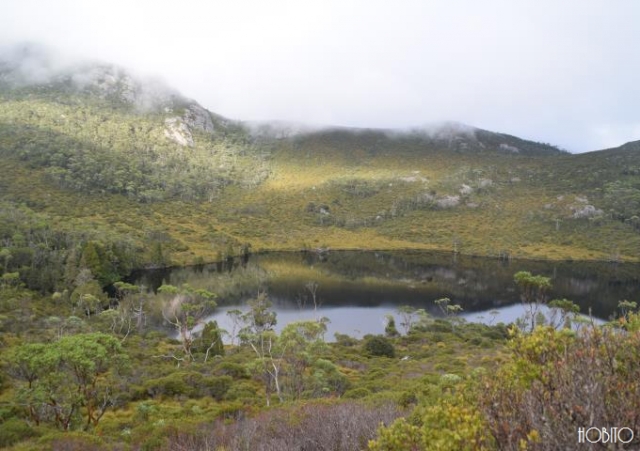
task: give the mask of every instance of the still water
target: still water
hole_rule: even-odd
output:
[[[434,316],[440,316],[440,311],[434,301],[446,296],[464,309],[462,316],[469,321],[498,322],[511,322],[524,314],[519,293],[512,276],[522,270],[550,277],[553,285],[548,299],[568,298],[579,305],[583,314],[590,313],[598,319],[607,319],[614,314],[619,300],[639,301],[640,295],[640,265],[597,262],[558,262],[519,260],[504,261],[496,259],[417,251],[384,252],[333,251],[322,255],[314,253],[270,253],[208,265],[141,271],[132,274],[131,281],[154,290],[163,283],[177,285],[188,283],[197,288],[205,288],[218,294],[218,307],[209,320],[214,319],[225,329],[231,330],[232,326],[226,312],[233,309],[246,310],[246,301],[261,291],[267,291],[277,314],[280,327],[292,321],[325,317],[330,320],[327,338],[331,339],[336,332],[358,337],[368,333],[383,333],[385,314],[396,314],[399,306],[406,305],[424,309]]]

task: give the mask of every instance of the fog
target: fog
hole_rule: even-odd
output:
[[[384,2],[380,1],[227,1],[185,0],[178,2],[141,0],[137,1],[3,0],[0,6],[0,43],[6,49],[17,43],[36,42],[53,51],[54,59],[44,67],[23,67],[23,77],[34,83],[83,59],[116,63],[145,78],[162,79],[155,86],[170,85],[220,115],[247,121],[283,121],[299,124],[386,128],[412,128],[443,121],[454,121],[560,146],[574,153],[614,146],[640,138],[640,118],[636,112],[640,99],[636,74],[640,72],[640,54],[634,47],[640,40],[640,3],[631,0],[504,1],[493,0],[421,1]]]

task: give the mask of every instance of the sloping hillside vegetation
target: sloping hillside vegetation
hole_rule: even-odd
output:
[[[206,282],[162,284],[157,291],[122,281],[133,269],[226,260],[233,263],[233,256],[268,250],[383,249],[434,249],[500,258],[640,260],[640,149],[638,144],[573,156],[548,145],[453,123],[402,131],[332,128],[294,133],[281,124],[258,126],[225,119],[157,82],[139,80],[120,68],[96,63],[52,70],[44,59],[29,73],[16,61],[0,63],[0,447],[16,450],[349,450],[578,449],[576,428],[619,426],[638,431],[629,449],[639,444],[639,321],[634,300],[619,300],[618,320],[601,326],[579,317],[571,300],[553,300],[547,319],[538,308],[551,279],[522,272],[514,276],[529,316],[511,325],[466,324],[448,299],[433,299],[444,316],[433,318],[423,309],[405,306],[386,318],[384,335],[355,338],[339,334],[329,343],[325,318],[287,324],[277,333],[277,319],[264,288],[265,271],[280,271],[292,277],[317,278],[317,270],[297,272],[286,264],[260,271],[240,265],[234,280],[226,273]],[[251,297],[244,310],[228,311],[233,328],[225,331],[206,317],[239,292]],[[366,274],[375,290],[389,276],[387,267],[374,267]]]
[[[250,245],[254,250],[320,247],[347,248],[429,248],[484,255],[560,259],[637,259],[639,214],[637,156],[633,145],[584,155],[570,155],[546,145],[456,124],[404,131],[334,129],[289,135],[283,130],[258,130],[217,116],[166,88],[147,91],[123,71],[109,66],[88,67],[74,75],[64,74],[45,84],[20,85],[3,79],[0,115],[1,195],[6,204],[46,215],[51,226],[86,223],[129,237],[145,249],[139,259],[149,265],[213,260],[226,253],[236,253]],[[149,255],[161,242],[164,257]],[[6,235],[7,249],[16,246]]]

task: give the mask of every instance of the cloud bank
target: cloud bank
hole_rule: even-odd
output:
[[[62,61],[84,58],[114,62],[142,74],[157,76],[214,112],[237,120],[275,120],[358,127],[405,128],[438,121],[451,120],[554,144],[574,152],[593,150],[640,139],[640,118],[636,111],[640,100],[636,74],[640,72],[640,53],[633,48],[640,39],[640,3],[629,0],[602,1],[582,0],[513,2],[505,0],[412,1],[392,2],[374,1],[228,1],[184,0],[178,3],[161,0],[91,2],[76,0],[4,0],[0,6],[0,43],[9,44],[26,41],[39,42],[58,50]]]

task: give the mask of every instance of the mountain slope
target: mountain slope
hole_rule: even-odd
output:
[[[261,160],[244,155],[252,147],[247,143],[246,134],[235,124],[208,112],[198,104],[157,83],[139,81],[123,70],[109,65],[86,65],[51,73],[46,81],[37,83],[20,82],[20,70],[5,63],[0,71],[0,131],[2,135],[1,155],[5,158],[19,158],[32,167],[44,167],[50,180],[62,187],[86,191],[123,194],[142,201],[150,201],[173,197],[188,199],[213,197],[222,186],[235,183],[254,184],[266,176]]]
[[[206,261],[247,249],[356,248],[428,248],[494,256],[563,259],[638,259],[640,246],[640,160],[637,143],[583,155],[570,155],[548,145],[454,123],[398,131],[338,128],[293,130],[282,124],[244,124],[224,119],[159,83],[141,80],[114,66],[89,64],[37,72],[45,75],[29,79],[23,76],[25,64],[0,64],[0,199],[5,217],[25,216],[0,230],[3,249],[18,257],[7,260],[6,269],[34,273],[33,260],[38,252],[63,267],[80,258],[90,241],[101,247],[102,281],[109,281],[132,266]],[[53,245],[34,232],[38,224],[65,238]],[[124,242],[129,243],[116,259],[113,249]]]

